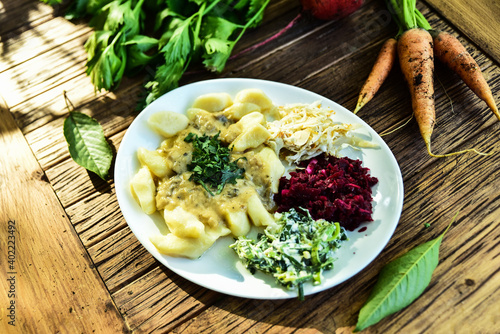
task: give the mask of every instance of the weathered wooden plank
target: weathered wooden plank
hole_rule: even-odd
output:
[[[8,39],[0,41],[0,48],[2,51],[2,57],[0,60],[0,73],[12,67],[17,66],[28,60],[40,55],[54,48],[87,34],[90,30],[89,26],[82,24],[73,24],[64,19],[59,17],[54,18],[20,33],[15,31],[11,35]]]
[[[15,333],[38,332],[86,332],[110,330],[114,332],[127,332],[126,327],[121,316],[112,300],[106,287],[93,266],[92,262],[65,214],[57,198],[24,138],[7,109],[0,107],[0,134],[0,146],[2,153],[0,157],[0,222],[2,226],[0,233],[0,244],[2,250],[1,287],[4,292],[0,298],[3,307],[14,306],[8,311],[11,317],[7,320],[7,313],[2,312],[2,332]],[[11,257],[7,263],[7,249],[11,250]]]
[[[105,240],[94,245],[88,248],[89,253],[96,265],[108,288],[112,293],[147,273],[149,271],[153,269],[159,265],[154,258],[150,255],[128,228],[125,228],[110,236]]]
[[[128,127],[138,113],[136,108],[137,104],[138,96],[142,89],[140,83],[132,82],[132,84],[122,87],[118,92],[105,94],[92,99],[92,96],[85,97],[93,100],[86,101],[82,104],[77,104],[74,101],[75,110],[85,113],[95,118],[103,127],[106,138],[112,136]],[[34,129],[25,135],[28,141],[43,168],[47,169],[68,158],[69,154],[62,130],[64,120],[67,115],[67,109],[64,114],[61,110],[60,116],[47,123],[40,127]],[[74,92],[68,92],[68,97],[72,101],[76,91],[74,86]],[[59,97],[63,100],[63,96]]]
[[[484,202],[476,207],[466,206],[460,214],[460,218],[444,238],[441,248],[441,261],[434,274],[432,282],[426,292],[406,310],[384,320],[375,328],[382,332],[389,330],[414,332],[431,333],[449,332],[460,333],[493,333],[500,323],[500,318],[496,312],[491,312],[495,307],[495,299],[498,295],[498,284],[500,275],[498,271],[499,259],[499,250],[495,246],[499,237],[498,228],[500,213],[496,204],[498,197],[489,202]]]
[[[465,35],[473,41],[495,59],[497,63],[500,63],[500,42],[498,39],[498,35],[500,28],[500,6],[498,2],[494,1],[476,1],[456,0],[452,1],[436,0],[425,0],[429,4],[450,21]]]
[[[163,267],[157,267],[114,294],[113,297],[131,328],[141,333],[161,333],[172,332],[172,329],[209,306],[222,297],[222,295],[195,285],[180,277]]]
[[[125,227],[126,223],[122,215],[116,198],[114,186],[112,183],[106,192],[94,193],[66,208],[66,211],[79,236],[83,243],[87,248],[110,236]],[[108,241],[111,242],[113,238]]]
[[[84,74],[81,74],[71,80],[63,82],[53,89],[41,93],[28,100],[26,100],[12,109],[15,118],[19,126],[22,130],[24,135],[54,120],[67,115],[68,110],[64,96],[65,90],[69,99],[75,106],[80,106],[94,100],[98,97],[107,94],[103,92],[96,94],[93,86],[91,85],[89,77]]]
[[[331,64],[363,48],[368,44],[375,43],[393,34],[394,28],[391,24],[391,19],[384,7],[381,3],[375,1],[366,3],[363,11],[357,12],[347,18],[334,22],[321,22],[304,19],[298,22],[293,29],[301,32],[297,37],[289,41],[283,38],[286,42],[281,45],[281,40],[274,44],[274,49],[260,54],[256,51],[242,55],[241,58],[234,59],[227,67],[222,76],[241,77],[254,77],[292,84],[297,84],[306,78],[323,69],[326,64]],[[304,32],[304,26],[308,28]],[[332,80],[336,79],[332,75]],[[259,54],[256,58],[255,53]]]
[[[15,110],[20,103],[30,100],[44,92],[53,89],[58,90],[60,85],[77,77],[82,75],[85,71],[85,65],[87,58],[83,45],[88,35],[83,35],[56,47],[48,51],[28,60],[21,66],[15,66],[0,73],[0,80],[3,84],[2,95],[11,109]]]
[[[18,1],[3,1],[0,5],[0,22],[3,22],[0,26],[0,40],[4,40],[9,38],[14,35],[10,33],[17,29],[23,31],[28,30],[35,26],[52,18],[53,9],[48,6],[43,4],[39,1],[27,0],[20,0]]]

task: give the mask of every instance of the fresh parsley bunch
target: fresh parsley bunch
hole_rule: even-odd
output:
[[[145,86],[148,92],[145,102],[148,104],[171,89],[178,87],[179,81],[189,65],[197,64],[217,73],[222,71],[236,44],[247,29],[258,26],[262,21],[264,11],[270,0],[74,0],[70,2],[66,17],[70,19],[86,17],[91,19],[89,23],[95,30],[84,46],[88,56],[86,72],[97,90],[112,90],[118,86],[123,76],[135,74],[147,68],[155,68],[152,78]],[[40,0],[53,5],[61,2],[61,0]]]

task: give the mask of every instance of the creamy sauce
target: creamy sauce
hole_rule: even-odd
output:
[[[213,196],[206,191],[201,185],[189,180],[191,173],[187,170],[192,158],[192,145],[183,140],[190,133],[194,133],[200,136],[206,135],[213,136],[220,132],[220,139],[228,145],[227,139],[234,139],[229,128],[234,122],[230,120],[222,113],[210,113],[200,110],[193,118],[187,128],[174,137],[166,139],[160,146],[159,151],[164,156],[176,175],[169,177],[157,179],[157,187],[156,204],[158,210],[172,210],[179,206],[193,214],[210,229],[218,229],[221,224],[225,226],[225,215],[229,212],[246,212],[249,198],[257,193],[267,210],[272,210],[275,202],[272,200],[271,181],[270,175],[265,173],[263,167],[264,163],[254,150],[249,150],[242,153],[232,153],[232,160],[238,159],[238,166],[245,169],[244,179],[238,179],[236,184],[226,184],[222,192]]]

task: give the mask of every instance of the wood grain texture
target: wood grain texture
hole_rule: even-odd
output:
[[[0,232],[0,241],[2,252],[1,280],[2,294],[0,298],[2,309],[0,327],[3,333],[54,332],[87,332],[109,330],[116,332],[128,332],[123,320],[85,249],[78,238],[48,181],[9,112],[4,108],[0,108],[0,134],[0,147],[2,154],[0,158],[0,223],[2,228]],[[7,267],[7,249],[14,250],[12,260]],[[16,310],[7,312],[7,305],[14,305]],[[8,233],[8,226],[16,226],[12,233]],[[7,315],[15,317],[7,319]]]
[[[119,210],[112,179],[106,182],[86,171],[70,159],[62,133],[62,123],[68,112],[61,92],[66,91],[76,109],[92,116],[100,122],[110,143],[117,150],[126,130],[136,115],[137,95],[142,92],[142,77],[126,78],[117,91],[96,93],[85,73],[85,55],[83,44],[91,32],[84,23],[74,24],[52,14],[50,8],[35,1],[6,1],[0,17],[8,19],[0,28],[2,55],[0,59],[0,93],[8,103],[17,124],[39,163],[38,170],[48,182],[37,181],[56,194],[56,211],[38,210],[43,215],[55,215],[63,209],[60,219],[67,225],[64,237],[73,236],[74,241],[60,243],[59,248],[66,249],[77,240],[83,247],[80,257],[89,261],[84,274],[98,274],[106,289],[92,297],[99,301],[74,302],[73,311],[79,306],[99,308],[103,296],[111,297],[122,317],[121,325],[138,333],[209,333],[213,332],[286,333],[351,333],[359,310],[369,294],[379,271],[386,263],[414,247],[439,235],[459,210],[459,218],[443,240],[440,262],[430,286],[414,304],[363,332],[371,333],[494,333],[500,324],[496,310],[500,297],[499,251],[500,193],[498,153],[500,126],[486,106],[449,70],[436,63],[436,107],[438,121],[433,139],[435,150],[446,151],[472,147],[495,154],[490,156],[465,155],[444,159],[435,159],[428,157],[414,121],[384,138],[399,162],[404,178],[405,202],[400,222],[392,239],[382,253],[364,270],[343,284],[308,298],[305,302],[243,299],[216,293],[193,284],[160,265],[141,245],[127,226]],[[370,69],[382,42],[397,30],[382,1],[368,0],[359,12],[337,22],[321,22],[304,15],[291,30],[269,44],[230,60],[222,74],[217,75],[196,69],[184,77],[181,84],[217,77],[253,77],[293,84],[323,95],[350,109],[354,107],[358,92]],[[399,69],[395,67],[377,96],[358,114],[378,132],[396,129],[411,117],[411,102]],[[435,28],[449,31],[458,36],[477,60],[491,86],[496,99],[500,97],[500,69],[491,56],[484,53],[484,44],[468,35],[461,35],[432,9],[419,1],[419,7]],[[250,30],[238,44],[237,52],[264,40],[281,30],[301,11],[297,0],[273,1],[260,28]],[[6,13],[21,13],[25,7],[29,10],[20,17],[28,22],[22,24]],[[58,295],[67,303],[82,297],[79,292],[76,296]],[[39,283],[58,296],[52,282]],[[52,266],[65,269],[69,265],[59,261]],[[449,18],[458,28],[462,18]],[[48,321],[46,326],[55,326],[57,317]],[[78,289],[89,289],[88,283]],[[52,235],[60,237],[55,228]],[[64,329],[67,322],[56,328]]]
[[[500,63],[500,42],[498,38],[500,30],[500,1],[496,0],[488,1],[447,0],[426,0],[426,2],[436,9],[441,15],[445,17],[477,45],[480,45],[482,49],[486,51],[492,58],[496,60],[497,64]]]

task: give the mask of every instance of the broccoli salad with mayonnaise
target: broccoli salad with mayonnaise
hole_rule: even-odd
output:
[[[231,246],[252,274],[258,270],[273,275],[277,282],[289,289],[297,289],[299,299],[303,301],[304,297],[303,283],[308,282],[317,285],[321,283],[322,272],[333,268],[334,256],[335,251],[340,247],[342,241],[348,240],[344,228],[337,222],[333,223],[322,219],[314,220],[307,210],[290,209],[288,212],[276,213],[276,224],[267,226],[263,233],[259,233],[255,240],[240,236]]]

